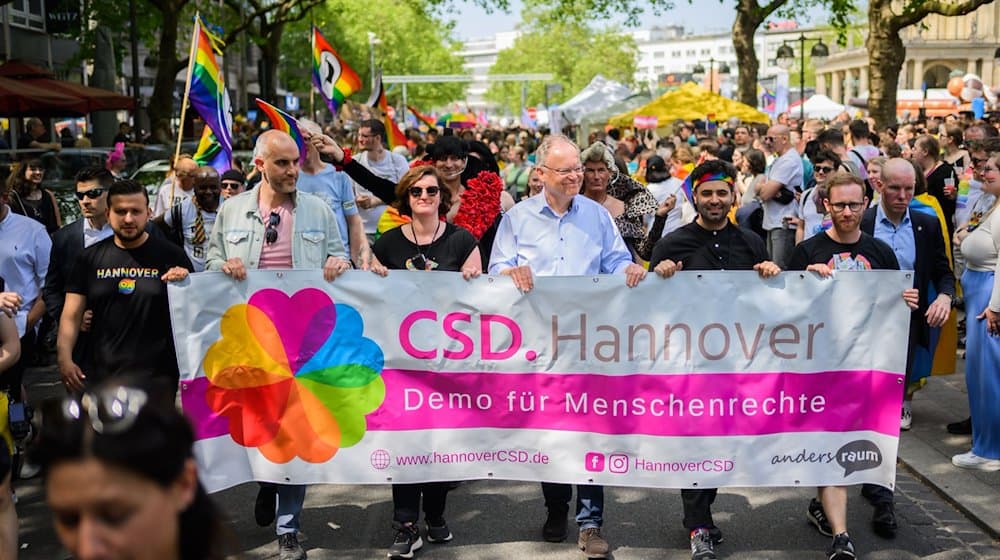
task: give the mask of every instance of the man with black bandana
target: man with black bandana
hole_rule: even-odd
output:
[[[713,160],[701,164],[691,172],[693,201],[699,215],[694,222],[681,227],[658,241],[653,250],[649,268],[665,279],[682,270],[756,270],[762,278],[770,278],[780,273],[780,268],[769,260],[767,249],[760,237],[751,231],[740,228],[729,221],[728,216],[735,199],[734,189],[736,170],[728,162]],[[717,489],[685,489],[681,490],[684,513],[683,525],[690,533],[692,560],[716,560],[714,545],[722,541],[722,534],[712,521],[711,506],[717,494]]]

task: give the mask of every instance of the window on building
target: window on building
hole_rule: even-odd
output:
[[[11,25],[44,31],[45,29],[45,22],[44,5],[42,0],[13,0],[8,7],[8,12]]]
[[[701,55],[710,55],[711,53],[711,49],[705,48],[706,49],[701,49]]]
[[[655,66],[653,70],[654,70],[654,73],[658,74],[664,72],[665,68],[664,66]]]
[[[697,52],[697,51],[693,49],[690,49],[686,51],[686,56],[695,56]]]
[[[653,58],[664,58],[666,54],[664,51],[657,51],[653,53]]]
[[[671,56],[675,58],[679,57],[682,55],[682,51],[678,50],[674,51],[672,51]]]

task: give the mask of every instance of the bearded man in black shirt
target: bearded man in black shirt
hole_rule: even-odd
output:
[[[770,261],[765,244],[757,234],[734,225],[728,217],[735,200],[734,185],[737,170],[728,162],[713,160],[701,164],[691,172],[693,201],[699,215],[695,221],[679,228],[658,241],[653,250],[650,268],[663,278],[668,278],[681,270],[756,270],[762,278],[769,278],[781,273],[780,267]],[[716,560],[714,548],[722,539],[722,533],[713,523],[711,508],[717,493],[717,489],[685,489],[681,490],[684,513],[683,526],[690,531],[692,560]]]
[[[806,270],[814,272],[825,278],[831,277],[835,271],[863,271],[883,269],[899,269],[898,259],[890,246],[861,230],[861,220],[868,203],[862,179],[845,172],[838,172],[828,180],[826,197],[822,202],[832,218],[833,227],[799,244],[793,252],[789,264],[789,270]],[[827,553],[829,560],[848,560],[856,558],[854,545],[847,531],[847,489],[843,486],[818,488],[818,500],[812,500],[807,510],[807,517],[823,535],[832,536],[833,540]],[[918,309],[919,291],[913,287],[903,291],[903,299],[911,309]]]
[[[66,296],[58,330],[57,349],[59,370],[67,391],[78,393],[104,379],[123,375],[145,377],[165,393],[156,396],[173,402],[179,375],[170,323],[166,282],[184,280],[193,267],[183,249],[166,240],[150,236],[146,229],[150,215],[148,194],[142,186],[130,179],[112,183],[107,196],[107,213],[113,236],[86,248],[77,259],[72,273],[66,282]],[[88,309],[93,311],[90,332],[93,349],[92,370],[84,372],[73,360],[72,350],[79,334],[83,313]]]

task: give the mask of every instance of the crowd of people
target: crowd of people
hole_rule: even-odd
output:
[[[900,296],[912,311],[900,427],[906,431],[914,421],[910,401],[932,372],[935,352],[962,303],[970,418],[947,425],[948,432],[972,435],[972,448],[951,460],[957,468],[1000,471],[1000,259],[1000,140],[994,125],[950,118],[879,131],[867,120],[797,121],[784,116],[769,125],[730,122],[721,127],[677,122],[666,136],[614,129],[593,132],[582,147],[562,134],[513,129],[407,131],[409,144],[388,151],[384,124],[375,118],[360,122],[352,135],[302,119],[305,157],[291,136],[275,129],[255,134],[248,172],[199,166],[188,154],[177,157],[153,201],[138,183],[120,177],[120,160],[110,155],[106,166],[83,169],[74,181],[82,219],[64,226],[37,160],[24,161],[0,188],[0,380],[11,407],[26,400],[23,376],[46,329],[56,332],[56,360],[68,397],[45,412],[30,454],[19,453],[26,435],[7,430],[0,454],[0,553],[16,556],[16,519],[10,486],[12,477],[43,473],[60,540],[77,557],[97,549],[127,554],[139,548],[162,550],[162,558],[221,558],[226,554],[220,514],[198,483],[190,428],[174,407],[179,376],[167,304],[166,285],[207,269],[243,281],[252,269],[321,269],[327,282],[353,268],[384,276],[392,270],[448,271],[470,280],[484,273],[509,277],[518,290],[531,291],[536,276],[621,274],[626,288],[691,270],[755,270],[764,279],[795,269],[830,277],[838,271],[912,269],[915,283]],[[408,559],[427,542],[445,542],[454,538],[444,516],[451,483],[393,484],[393,538],[387,556]],[[258,525],[275,527],[281,560],[306,558],[298,537],[306,486],[261,482],[253,512]],[[848,531],[846,487],[823,487],[806,507],[806,518],[831,539],[826,558],[842,560],[858,555]],[[723,533],[711,515],[716,489],[682,489],[683,520],[694,560],[713,560]],[[604,487],[576,485],[577,544],[587,558],[605,558],[611,549],[604,535]],[[565,541],[574,486],[546,483],[541,486],[547,513],[540,535],[549,542]],[[891,538],[897,531],[892,489],[866,484],[862,492],[873,507],[872,526],[877,534]],[[417,528],[422,508],[427,531]]]

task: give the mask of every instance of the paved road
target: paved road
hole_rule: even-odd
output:
[[[549,544],[539,539],[544,510],[539,487],[533,483],[493,481],[466,482],[450,494],[447,516],[456,540],[444,545],[427,545],[416,557],[433,560],[518,558],[552,560],[580,560],[575,543]],[[896,506],[901,530],[895,540],[880,539],[868,527],[872,508],[852,489],[849,505],[849,525],[862,559],[901,560],[924,558],[935,560],[1000,559],[1000,545],[905,468],[899,469]],[[829,541],[805,522],[804,511],[812,492],[807,488],[725,489],[715,505],[716,521],[727,537],[718,550],[722,559],[820,559]],[[313,486],[308,493],[302,524],[310,559],[382,559],[391,538],[391,498],[388,486],[335,486]],[[607,489],[605,534],[611,541],[614,559],[689,559],[686,534],[680,526],[681,506],[678,491],[623,488]],[[17,484],[21,525],[21,559],[51,560],[67,557],[55,538],[39,481],[33,480]],[[257,528],[252,519],[252,505],[257,486],[249,483],[215,495],[230,519],[229,525],[239,544],[242,559],[275,558],[277,551],[272,529]],[[59,391],[49,371],[36,374],[33,398]],[[946,391],[945,385],[932,385],[919,396],[931,403],[936,396],[929,391]]]

